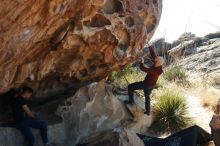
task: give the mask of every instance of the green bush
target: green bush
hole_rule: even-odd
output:
[[[141,71],[134,67],[131,66],[133,65],[128,65],[127,67],[123,69],[118,71],[114,71],[112,74],[112,78],[114,82],[120,86],[125,87],[126,87],[131,83],[140,81],[144,80],[145,74]]]
[[[167,82],[163,76],[160,76],[155,86],[155,88],[160,88],[164,87],[167,83]]]
[[[183,96],[173,92],[169,91],[165,91],[165,93],[162,93],[158,98],[158,102],[157,102],[153,105],[154,121],[155,121],[154,125],[161,131],[167,131],[172,132],[177,131],[186,127],[191,123],[191,119],[187,116],[188,108],[187,104]]]
[[[169,81],[170,81],[186,82],[187,80],[187,75],[186,70],[180,67],[176,66],[172,67],[166,70],[163,76],[164,76],[165,79]]]

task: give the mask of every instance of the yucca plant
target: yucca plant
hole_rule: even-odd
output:
[[[164,91],[166,92],[159,96],[158,98],[158,102],[154,104],[153,109],[154,116],[155,116],[154,120],[158,128],[161,130],[172,132],[177,131],[186,127],[191,123],[191,119],[187,116],[188,108],[187,104],[185,100],[181,94],[175,93],[171,91]]]

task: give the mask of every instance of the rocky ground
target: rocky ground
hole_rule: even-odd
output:
[[[213,115],[213,111],[209,110],[210,109],[205,108],[201,105],[202,101],[201,103],[201,98],[199,97],[194,96],[190,95],[185,95],[185,97],[187,101],[189,109],[188,108],[189,112],[189,117],[191,117],[197,125],[201,127],[207,131],[207,132],[211,133],[211,129],[209,125],[209,124],[211,120]]]

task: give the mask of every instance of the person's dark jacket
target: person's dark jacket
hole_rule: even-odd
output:
[[[14,121],[17,122],[24,120],[26,116],[24,109],[21,107],[27,104],[26,99],[25,101],[23,97],[19,95],[20,96],[15,97],[12,103],[12,108]]]

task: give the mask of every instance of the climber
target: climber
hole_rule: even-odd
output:
[[[41,136],[45,146],[51,146],[48,142],[47,127],[45,123],[38,118],[36,116],[34,112],[32,112],[27,104],[27,101],[32,99],[33,91],[30,87],[24,86],[22,89],[22,90],[14,99],[12,103],[12,108],[14,121],[17,129],[21,132],[27,141],[28,142],[28,146],[33,146],[35,141],[34,137],[30,128],[32,128],[39,129],[41,133]]]
[[[143,57],[142,60],[140,64],[140,69],[145,72],[147,73],[147,74],[144,81],[136,82],[128,85],[128,90],[129,100],[124,102],[127,104],[132,104],[134,103],[134,99],[133,94],[134,90],[142,90],[144,91],[145,99],[145,106],[146,112],[145,110],[144,114],[150,115],[150,97],[149,97],[151,92],[155,85],[160,75],[163,73],[162,66],[165,62],[163,58],[164,57],[158,56],[157,57],[153,47],[151,46],[149,46],[149,48],[150,54],[153,60],[153,66],[149,67],[150,68],[144,67],[144,61]]]

